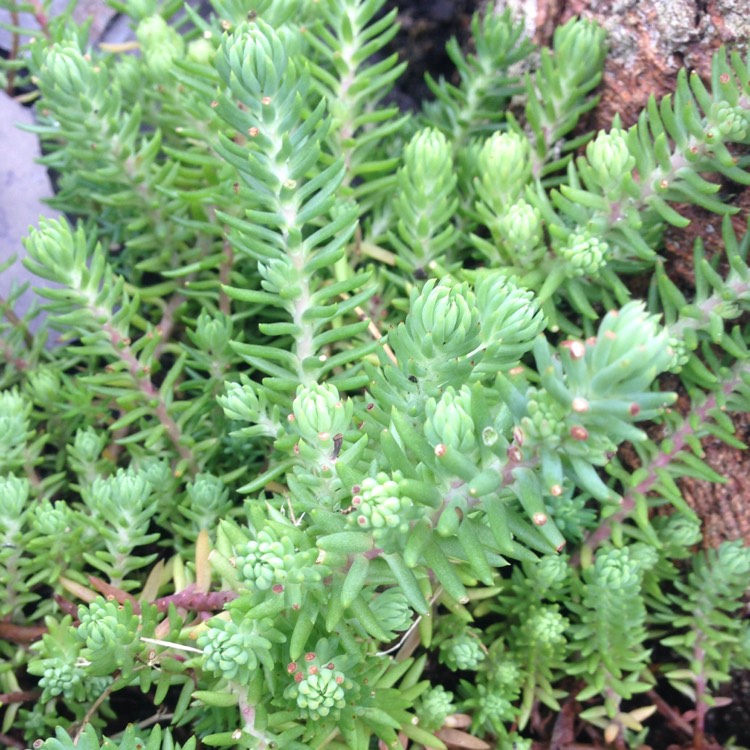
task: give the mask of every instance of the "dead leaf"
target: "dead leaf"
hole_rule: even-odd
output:
[[[490,750],[491,746],[486,742],[465,732],[456,729],[444,728],[435,733],[435,736],[444,742],[448,747],[463,748],[470,750]]]

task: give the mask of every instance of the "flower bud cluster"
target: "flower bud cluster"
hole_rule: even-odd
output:
[[[322,573],[314,568],[316,553],[314,549],[299,551],[288,536],[277,537],[269,528],[259,531],[256,538],[236,549],[235,559],[238,575],[248,588],[252,590],[266,591],[277,585],[301,583],[307,580],[322,578]]]
[[[447,691],[442,685],[438,685],[429,689],[422,697],[421,702],[417,709],[417,714],[420,726],[430,731],[435,731],[443,726],[445,720],[450,714],[454,713],[456,709],[453,703],[453,693]]]
[[[89,466],[93,466],[98,460],[106,445],[107,439],[106,434],[99,434],[91,428],[77,430],[71,452],[72,456],[79,462],[82,467]]]
[[[0,476],[0,539],[9,544],[17,541],[16,537],[20,534],[23,524],[22,518],[29,495],[29,481],[25,478],[19,478],[12,474]]]
[[[528,138],[516,132],[497,132],[486,140],[479,154],[478,163],[480,177],[476,181],[476,188],[481,200],[490,211],[499,217],[507,208],[519,199],[526,183],[530,180],[532,171],[531,148]]]
[[[230,355],[229,343],[233,336],[231,317],[219,314],[212,315],[203,309],[197,318],[195,330],[187,332],[192,342],[201,354],[218,359],[222,359]],[[218,377],[222,372],[214,372]]]
[[[579,277],[587,275],[595,275],[607,261],[610,251],[608,244],[603,240],[585,231],[572,232],[566,243],[556,249],[557,254],[567,262],[567,269],[570,277]]]
[[[442,444],[448,448],[464,454],[470,453],[476,447],[475,427],[471,416],[471,393],[468,387],[464,386],[458,394],[452,387],[447,387],[439,400],[432,398],[428,399],[425,405],[426,424],[424,429],[426,437],[433,447]]]
[[[74,514],[69,504],[63,501],[57,501],[53,503],[46,498],[34,506],[31,517],[31,524],[34,531],[41,536],[62,538],[68,536],[75,525],[75,519]],[[3,493],[2,482],[0,478],[0,497]]]
[[[674,513],[668,516],[660,516],[654,519],[654,526],[661,541],[670,548],[677,548],[683,550],[687,553],[690,548],[700,543],[702,539],[701,524],[699,519],[688,516],[683,513]],[[670,556],[675,556],[673,552]]]
[[[80,623],[77,630],[77,637],[86,644],[85,656],[93,663],[90,667],[91,673],[102,676],[109,674],[116,669],[132,664],[134,658],[141,650],[139,646],[140,618],[135,614],[129,601],[122,605],[114,601],[105,601],[101,596],[86,606],[80,606],[78,611]]]
[[[180,507],[180,511],[184,516],[192,521],[193,528],[196,534],[200,529],[209,529],[214,528],[218,520],[227,514],[232,507],[232,503],[229,497],[229,491],[220,478],[208,473],[200,473],[186,487],[186,494],[188,502]]]
[[[303,717],[313,721],[329,718],[337,720],[341,709],[346,706],[348,696],[353,692],[354,684],[337,665],[338,659],[324,660],[315,653],[311,652],[306,654],[303,662],[290,664],[288,670],[294,681],[285,691],[285,697],[295,702]]]
[[[29,416],[31,405],[15,388],[0,393],[0,472],[21,468],[24,464],[24,454],[29,433]]]
[[[187,48],[187,56],[190,60],[203,65],[210,66],[214,58],[216,51],[214,45],[208,39],[202,38],[195,39],[188,43]]]
[[[600,131],[595,139],[589,142],[586,151],[586,156],[600,183],[605,192],[614,191],[620,187],[625,176],[630,174],[635,165],[635,158],[630,152],[627,141],[627,132],[621,129],[615,128],[608,132]]]
[[[29,393],[35,402],[47,406],[51,406],[59,402],[61,389],[62,385],[59,373],[50,367],[41,367],[29,373],[27,383]]]
[[[400,587],[391,587],[377,594],[370,604],[371,609],[384,629],[395,635],[408,629],[412,624],[413,613],[404,593]]]
[[[531,252],[540,245],[542,240],[542,230],[541,217],[538,209],[521,198],[506,209],[495,224],[499,237],[506,246],[514,261],[522,267],[533,262],[535,255]]]
[[[670,372],[679,373],[688,362],[691,356],[691,350],[686,341],[670,335],[668,345],[673,354],[671,362],[667,368]]]
[[[156,76],[167,78],[176,60],[182,58],[185,52],[185,43],[183,38],[176,30],[169,26],[162,16],[156,14],[143,19],[138,25],[136,32],[136,37],[140,43],[142,52],[147,65]]]
[[[270,663],[270,653],[273,642],[266,636],[273,631],[273,621],[269,619],[259,620],[244,618],[239,622],[215,617],[209,623],[210,627],[198,636],[197,643],[203,651],[205,668],[229,680],[247,685],[261,664],[267,667]]]
[[[734,106],[725,101],[713,103],[710,118],[721,135],[722,139],[739,142],[746,139],[748,132],[748,112],[740,106]]]
[[[404,165],[399,171],[397,176],[399,191],[394,205],[398,220],[398,234],[411,265],[426,267],[433,260],[440,260],[452,243],[455,230],[451,221],[456,209],[456,172],[454,168],[452,148],[442,133],[434,128],[426,128],[416,133],[404,150]]]
[[[440,645],[440,660],[452,671],[475,670],[486,659],[486,653],[476,631],[472,629],[467,629],[457,635],[444,641]]]
[[[414,503],[412,499],[402,494],[398,483],[404,478],[397,470],[392,476],[380,471],[375,477],[368,477],[363,480],[357,493],[352,499],[352,505],[356,510],[349,515],[349,523],[359,528],[371,531],[375,540],[382,548],[390,550],[395,543],[397,549],[403,546],[403,541],[409,530],[413,514]]]
[[[82,669],[73,664],[67,663],[55,663],[46,667],[39,681],[39,686],[43,689],[42,701],[45,702],[52,698],[60,696],[73,701],[82,701],[86,699],[86,681],[88,677]],[[59,660],[48,660],[57,662]]]
[[[327,383],[322,384],[299,385],[292,407],[294,428],[303,439],[313,445],[323,442],[328,443],[338,434],[342,434],[350,428],[353,410],[353,406],[350,401],[343,402],[336,387]]]
[[[570,565],[568,559],[562,555],[555,554],[542,556],[534,566],[533,576],[539,587],[544,590],[555,589],[561,588],[570,578]]]
[[[568,620],[559,612],[556,606],[534,608],[524,622],[525,635],[535,649],[541,649],[552,650],[566,642],[565,632],[569,624]]]
[[[408,333],[413,343],[425,358],[443,357],[454,358],[463,356],[476,349],[480,345],[479,329],[480,321],[475,296],[468,283],[456,284],[444,279],[439,283],[430,280],[411,302],[410,312],[405,321]]]
[[[481,683],[477,688],[477,697],[474,702],[476,706],[475,722],[480,725],[487,725],[496,731],[514,721],[517,715],[517,710],[502,690],[498,690],[495,685],[489,686]],[[516,742],[508,746],[516,748]]]
[[[550,445],[549,440],[555,437],[561,437],[565,432],[568,412],[548,391],[530,389],[527,406],[528,416],[522,419],[522,428],[527,436],[545,442]]]

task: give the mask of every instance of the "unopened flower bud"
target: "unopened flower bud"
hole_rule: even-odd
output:
[[[635,165],[635,159],[630,152],[627,141],[627,133],[620,129],[614,129],[609,132],[600,131],[595,139],[588,144],[586,151],[586,155],[591,166],[605,191],[611,190],[619,186],[624,176],[630,173]]]

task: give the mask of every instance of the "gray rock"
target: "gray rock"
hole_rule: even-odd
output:
[[[34,276],[20,263],[25,251],[21,239],[27,235],[30,227],[38,225],[39,216],[56,217],[60,214],[44,204],[43,199],[51,197],[53,193],[46,168],[35,162],[40,155],[38,140],[34,134],[22,131],[18,127],[19,123],[29,124],[33,122],[33,114],[5,94],[0,92],[0,142],[3,146],[3,160],[0,164],[0,266],[16,255],[16,260],[10,267],[0,273],[0,298],[7,301],[13,289],[27,283],[38,287],[51,284]],[[30,286],[15,303],[14,310],[19,317],[27,312],[33,301],[42,301]]]

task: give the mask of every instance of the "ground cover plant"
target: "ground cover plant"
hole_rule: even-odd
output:
[[[741,617],[750,553],[739,541],[702,551],[700,523],[679,489],[682,476],[722,481],[702,460],[701,438],[713,436],[739,448],[730,413],[749,409],[747,236],[736,237],[720,184],[746,184],[750,67],[738,54],[717,53],[710,82],[683,74],[672,97],[652,101],[634,128],[579,134],[579,119],[592,108],[606,50],[604,31],[582,19],[558,28],[551,49],[535,50],[508,14],[476,15],[470,53],[450,45],[457,80],[429,80],[433,97],[420,112],[402,113],[385,99],[404,66],[383,52],[398,27],[380,0],[214,0],[208,19],[174,1],[110,3],[132,17],[138,45],[91,50],[85,29],[55,17],[28,45],[29,82],[39,91],[36,128],[59,186],[53,204],[69,218],[42,221],[25,242],[27,268],[48,282],[45,323],[32,335],[33,311],[21,318],[3,301],[0,413],[0,660],[1,740],[7,747],[63,748],[424,748],[641,747],[667,726],[676,745],[715,748],[707,718],[733,668],[750,667],[750,631]],[[724,255],[709,260],[695,243],[695,291],[688,297],[669,279],[658,251],[666,226],[683,228],[685,202],[723,215]],[[63,345],[45,347],[48,327],[62,333]]]

